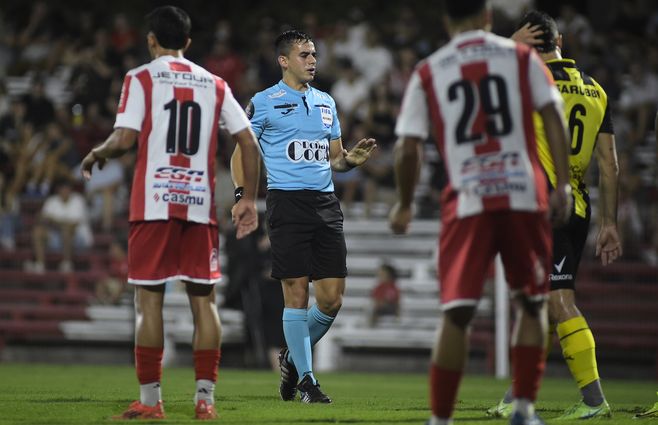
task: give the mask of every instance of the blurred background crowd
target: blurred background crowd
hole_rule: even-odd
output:
[[[108,239],[115,259],[113,275],[120,278],[125,271],[123,250],[127,233],[126,210],[134,156],[111,162],[89,182],[81,182],[77,165],[87,152],[111,132],[125,72],[149,60],[142,23],[145,14],[160,3],[140,0],[105,2],[44,2],[4,0],[0,6],[0,249],[9,251],[25,247],[35,254],[25,259],[25,269],[38,273],[46,268],[44,252],[54,249],[63,251],[58,267],[64,272],[75,267],[70,253],[91,247],[99,237]],[[193,18],[192,44],[186,56],[226,80],[243,106],[256,93],[281,79],[272,43],[280,32],[293,26],[313,36],[318,53],[318,76],[315,86],[330,93],[337,101],[346,146],[365,136],[376,137],[379,148],[374,158],[358,170],[334,176],[345,214],[357,217],[384,217],[393,194],[392,149],[395,139],[393,131],[403,91],[416,63],[447,41],[438,10],[421,1],[392,2],[360,1],[312,2],[302,3],[285,0],[267,3],[247,0],[238,3],[189,1],[182,5]],[[654,118],[658,105],[658,6],[651,0],[551,1],[495,0],[495,32],[508,37],[525,10],[536,7],[556,16],[564,39],[564,56],[572,59],[604,87],[612,105],[621,169],[619,211],[625,260],[658,264],[658,215],[657,142],[653,136]],[[426,159],[433,166],[425,168],[419,195],[418,215],[435,218],[438,213],[438,194],[442,184],[442,166],[429,140]],[[222,219],[232,203],[232,185],[227,168],[232,146],[229,138],[222,135],[218,155],[217,191]],[[591,198],[596,199],[596,161],[590,174]]]

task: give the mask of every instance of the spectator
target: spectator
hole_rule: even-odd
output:
[[[33,229],[33,246],[35,254],[35,262],[26,264],[26,268],[30,271],[42,274],[45,270],[45,259],[46,245],[52,251],[59,251],[63,257],[58,269],[63,272],[71,272],[73,268],[72,257],[74,249],[80,250],[90,248],[93,242],[93,237],[89,223],[87,207],[84,197],[74,190],[69,180],[60,180],[54,187],[54,194],[47,198],[43,206],[38,222]]]
[[[365,120],[367,110],[364,106],[368,98],[369,89],[369,85],[367,81],[354,66],[351,60],[346,58],[339,60],[340,78],[335,82],[331,88],[330,93],[338,105],[341,114],[340,121],[344,128],[350,129],[353,123],[356,119],[361,120]]]
[[[95,292],[97,302],[101,304],[118,304],[126,287],[128,272],[128,264],[126,252],[124,248],[125,243],[121,243],[115,239],[111,244],[109,250],[109,262],[108,273],[97,284]]]
[[[391,51],[381,43],[379,32],[373,27],[369,27],[366,32],[365,41],[365,45],[359,50],[357,54],[351,57],[355,66],[368,82],[369,88],[381,82],[393,66],[393,59]]]
[[[47,195],[53,183],[57,179],[62,178],[71,179],[72,175],[71,171],[73,167],[79,163],[79,159],[74,150],[72,140],[63,133],[61,125],[52,120],[47,126],[45,133],[39,133],[34,136],[30,143],[34,145],[35,152],[31,160],[30,177],[26,187],[29,195],[43,196]]]
[[[203,61],[203,66],[212,73],[219,76],[225,80],[233,90],[234,95],[238,96],[243,90],[242,78],[246,69],[246,65],[240,56],[232,50],[228,40],[216,40],[210,53]]]
[[[37,78],[32,83],[30,93],[23,98],[26,106],[26,116],[28,120],[32,122],[37,130],[39,130],[46,126],[49,122],[53,120],[55,113],[54,107],[51,101],[45,96],[45,82],[41,79]]]
[[[379,320],[383,316],[390,316],[399,317],[400,311],[400,290],[397,284],[397,270],[391,265],[387,263],[383,263],[379,268],[377,272],[377,282],[370,295],[372,302],[372,310],[370,318],[370,326],[376,326]]]
[[[8,182],[7,168],[3,166],[8,163],[9,159],[5,153],[0,150],[0,161],[3,165],[0,171],[0,249],[5,250],[11,250],[15,249],[15,236],[19,221],[19,217],[18,204],[15,197],[9,192],[10,186]]]

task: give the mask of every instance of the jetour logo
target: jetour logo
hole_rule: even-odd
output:
[[[300,162],[328,162],[330,157],[329,154],[329,146],[328,142],[319,140],[310,141],[306,140],[291,140],[287,146],[287,153],[288,159],[295,163]]]

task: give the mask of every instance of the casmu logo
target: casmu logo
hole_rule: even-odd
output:
[[[561,263],[555,264],[554,263],[555,268],[559,274],[560,273],[561,273],[564,263],[566,259],[566,256],[564,256],[560,262]]]

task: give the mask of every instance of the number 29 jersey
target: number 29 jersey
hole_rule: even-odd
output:
[[[149,63],[129,71],[125,77],[114,128],[129,128],[139,131],[138,148],[132,186],[129,221],[144,221],[176,219],[200,223],[216,223],[214,196],[215,180],[214,166],[217,149],[217,135],[220,124],[233,134],[249,127],[250,123],[228,86],[223,80],[183,57],[161,56]]]
[[[409,81],[396,127],[396,135],[427,138],[431,123],[439,151],[444,161],[449,181],[442,194],[442,217],[444,221],[499,210],[528,211],[546,211],[548,204],[548,185],[538,157],[532,113],[552,102],[562,105],[562,101],[551,77],[539,57],[528,47],[484,31],[470,31],[457,35],[446,45],[420,63]]]

